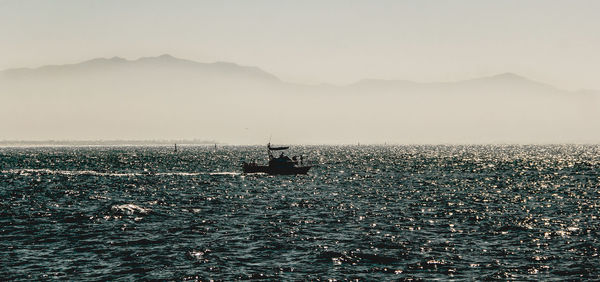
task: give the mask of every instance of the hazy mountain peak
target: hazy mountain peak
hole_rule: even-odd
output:
[[[186,61],[193,62],[191,61],[175,57],[169,54],[163,54],[158,56],[152,57],[142,57],[137,60],[153,60],[170,61]]]
[[[141,57],[134,61],[161,61],[165,62],[172,61],[187,61],[183,59],[177,58],[169,54],[163,54],[158,56],[152,57]],[[193,61],[188,61],[190,62],[192,62]]]
[[[527,78],[517,74],[510,72],[504,72],[506,73],[502,73],[494,75],[476,78],[468,80],[466,81],[497,81],[504,82],[519,81],[524,82],[522,81],[527,81],[532,82],[531,80]]]
[[[116,56],[113,57],[108,60],[115,62],[122,62],[127,61],[126,59]]]
[[[133,68],[140,71],[150,69],[162,71],[176,70],[186,72],[190,74],[203,75],[212,74],[223,78],[230,77],[276,81],[280,81],[277,77],[257,67],[243,66],[234,63],[226,62],[204,63],[178,58],[168,54],[164,54],[154,57],[142,57],[136,60],[128,60],[117,56],[110,58],[96,58],[78,63],[59,65],[49,65],[36,68],[25,68],[11,69],[0,71],[0,74],[13,77],[42,76],[53,75],[70,76],[88,73],[98,74],[99,71],[105,73],[116,71],[124,67]]]
[[[112,64],[128,62],[126,59],[120,57],[114,56],[116,57],[108,58],[96,58],[79,63],[71,64],[59,65],[55,65],[43,66],[37,69],[52,68],[64,68],[81,66],[90,65],[108,65]]]
[[[504,82],[526,82],[537,83],[523,76],[514,73],[508,72],[507,72],[487,77],[482,78],[485,79]]]
[[[484,87],[516,88],[529,91],[536,89],[546,91],[553,91],[558,90],[550,85],[538,82],[514,73],[508,72],[499,74],[463,81],[456,82],[455,84],[459,84]]]

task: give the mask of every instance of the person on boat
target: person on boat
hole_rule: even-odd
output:
[[[277,159],[276,158],[277,162],[284,163],[288,163],[293,161],[287,156],[285,156],[283,152],[282,152],[278,158]]]

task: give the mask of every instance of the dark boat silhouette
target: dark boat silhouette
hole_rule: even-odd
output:
[[[289,146],[281,147],[272,147],[269,142],[267,146],[269,159],[268,165],[259,165],[255,162],[243,162],[242,167],[244,173],[266,173],[272,175],[287,175],[306,174],[313,165],[305,165],[303,156],[298,157],[296,156],[292,157],[291,159],[282,152],[279,157],[273,157],[273,151],[281,151],[289,149]]]

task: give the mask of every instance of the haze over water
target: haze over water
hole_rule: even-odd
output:
[[[86,147],[0,148],[0,248],[0,276],[7,280],[72,279],[112,280],[117,279],[207,279],[228,280],[262,278],[279,280],[336,279],[392,280],[397,279],[444,279],[589,280],[600,279],[600,229],[598,225],[600,170],[600,147],[591,145],[515,146],[314,146],[296,148],[295,153],[301,153],[320,164],[304,176],[242,175],[240,166],[241,160],[263,160],[265,147],[232,147],[182,146],[177,154],[169,147]]]
[[[600,140],[600,52],[600,38],[598,34],[600,2],[588,0],[562,1],[553,0],[495,1],[460,0],[456,2],[408,1],[315,1],[285,2],[265,0],[248,3],[244,1],[127,1],[11,1],[0,1],[0,31],[6,44],[0,44],[0,140],[211,140],[231,144],[264,144],[271,134],[281,143],[296,144],[435,144],[597,144]]]

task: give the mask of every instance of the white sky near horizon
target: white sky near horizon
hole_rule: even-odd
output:
[[[64,0],[41,1],[0,0],[0,69],[81,62],[92,58],[120,56],[130,59],[167,53],[177,57],[203,62],[225,61],[255,66],[290,82],[349,84],[365,78],[400,79],[419,81],[452,81],[507,72],[512,72],[565,89],[600,89],[600,1],[515,0],[399,1],[160,1],[141,0],[117,1]]]

